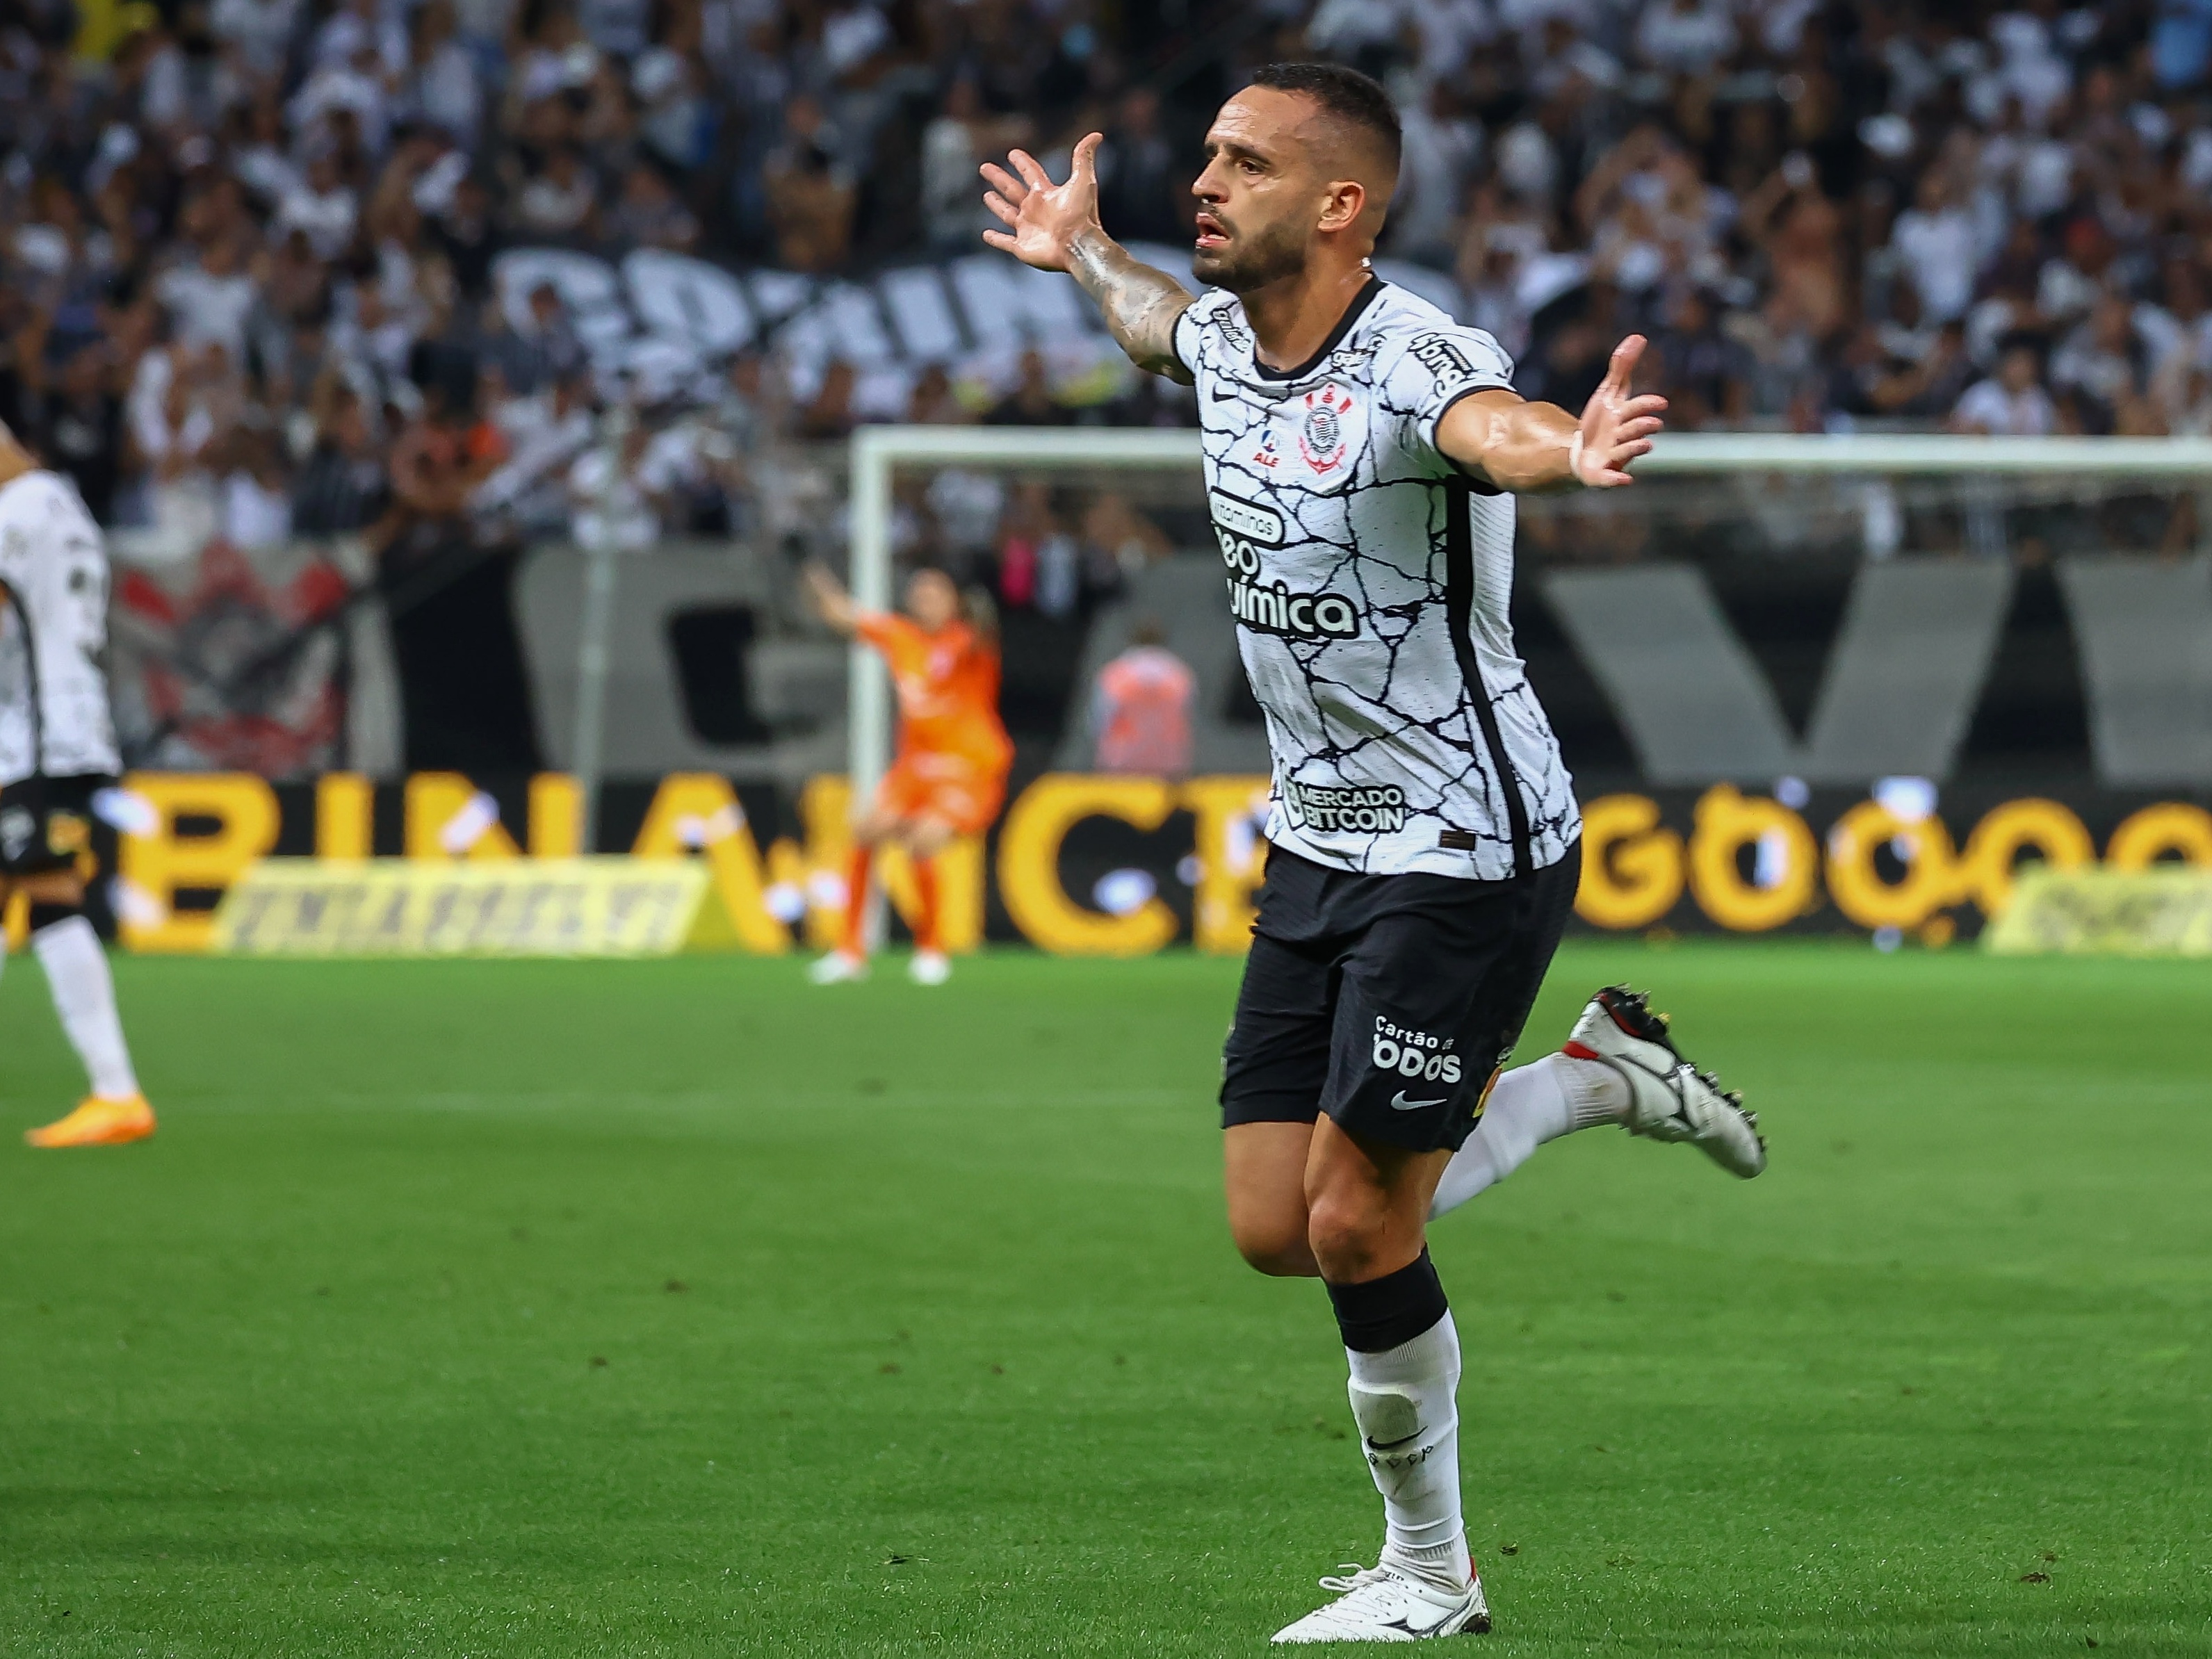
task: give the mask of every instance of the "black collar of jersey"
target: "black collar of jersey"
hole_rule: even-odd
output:
[[[1252,359],[1255,372],[1264,380],[1282,382],[1296,380],[1309,374],[1334,350],[1387,284],[1370,270],[1366,283],[1355,296],[1323,343],[1302,363],[1290,369],[1273,370],[1259,359],[1255,338]]]

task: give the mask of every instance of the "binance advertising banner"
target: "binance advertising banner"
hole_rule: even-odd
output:
[[[428,772],[391,785],[333,773],[310,785],[276,785],[245,774],[135,774],[80,857],[130,949],[325,954],[648,954],[708,948],[771,953],[832,944],[843,917],[853,802],[844,778],[817,776],[792,797],[702,773],[604,791],[592,854],[581,846],[582,805],[574,781],[558,775],[484,781]],[[1888,779],[1863,791],[1790,787],[1587,792],[1578,919],[1585,929],[1646,935],[1845,933],[1934,949],[1989,934],[1992,949],[2196,949],[2207,927],[2184,919],[2212,873],[2212,812],[2202,800],[2086,787],[2034,796]],[[946,945],[956,951],[1006,941],[1067,955],[1135,956],[1178,945],[1223,953],[1244,950],[1266,859],[1267,780],[1251,775],[1186,779],[1047,773],[1020,787],[990,834],[954,842],[936,861]],[[914,874],[896,852],[880,862],[896,935],[914,906]],[[1992,931],[2031,874],[2040,922]],[[2140,890],[2111,887],[2109,876],[2156,876]]]

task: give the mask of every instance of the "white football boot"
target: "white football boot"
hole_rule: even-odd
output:
[[[934,951],[916,951],[910,959],[908,968],[908,977],[916,985],[927,987],[942,986],[951,978],[951,966],[945,952]]]
[[[1467,1590],[1455,1593],[1385,1563],[1367,1570],[1347,1563],[1343,1576],[1323,1576],[1318,1583],[1340,1598],[1274,1633],[1273,1644],[1313,1644],[1334,1642],[1407,1642],[1462,1633],[1487,1633],[1492,1625],[1479,1577],[1472,1576]]]
[[[1632,1133],[1662,1141],[1690,1142],[1732,1174],[1747,1180],[1761,1173],[1766,1165],[1766,1146],[1758,1133],[1756,1115],[1743,1109],[1739,1094],[1723,1091],[1712,1075],[1699,1072],[1674,1048],[1664,1016],[1651,1012],[1644,994],[1618,985],[1600,990],[1589,1003],[1563,1049],[1568,1056],[1606,1064],[1627,1082],[1632,1103],[1626,1126]]]
[[[808,979],[817,986],[827,986],[865,981],[869,975],[869,965],[866,958],[840,951],[834,951],[819,958],[808,968]]]

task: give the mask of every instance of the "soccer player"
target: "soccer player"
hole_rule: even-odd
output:
[[[31,942],[40,957],[61,1024],[88,1074],[91,1092],[67,1115],[25,1136],[34,1147],[112,1146],[144,1139],[155,1132],[155,1116],[139,1088],[120,1024],[109,966],[100,942],[84,914],[78,855],[88,846],[94,794],[114,785],[120,765],[100,659],[105,648],[108,568],[101,534],[71,484],[39,463],[0,427],[0,908],[21,893],[27,899]]]
[[[1515,655],[1509,623],[1516,491],[1621,487],[1661,427],[1664,400],[1629,391],[1643,340],[1625,339],[1581,416],[1517,396],[1498,343],[1374,275],[1369,264],[1399,167],[1399,122],[1382,88],[1349,69],[1296,63],[1264,68],[1216,116],[1196,184],[1194,275],[1211,289],[1194,301],[1176,280],[1133,258],[1100,228],[1091,134],[1059,186],[1024,153],[982,168],[999,228],[985,240],[1036,268],[1067,271],[1100,304],[1110,331],[1139,368],[1197,386],[1207,489],[1245,667],[1267,724],[1273,768],[1269,860],[1221,1087],[1230,1225],[1243,1255],[1262,1273],[1322,1278],[1348,1354],[1351,1407],[1386,1515],[1379,1565],[1321,1582],[1337,1599],[1277,1633],[1277,1642],[1400,1641],[1488,1628],[1488,1611],[1468,1553],[1460,1500],[1455,1397],[1461,1346],[1425,1237],[1427,1219],[1505,1175],[1543,1139],[1601,1122],[1698,1145],[1740,1176],[1765,1166],[1754,1120],[1675,1053],[1662,1022],[1623,988],[1599,992],[1561,1052],[1501,1076],[1571,908],[1580,861],[1580,816],[1554,737]]]
[[[957,836],[983,834],[999,812],[1014,751],[996,710],[1000,672],[994,629],[966,617],[961,594],[948,574],[932,568],[917,570],[908,582],[905,616],[861,611],[836,579],[818,565],[805,572],[818,611],[834,629],[874,647],[886,659],[901,713],[897,754],[870,811],[855,826],[842,943],[810,970],[815,983],[831,984],[861,979],[866,975],[866,903],[874,849],[887,843],[902,846],[910,856],[920,902],[909,975],[919,985],[940,986],[951,975],[941,938],[936,855]]]

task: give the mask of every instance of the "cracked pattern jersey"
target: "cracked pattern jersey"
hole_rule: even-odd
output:
[[[0,580],[13,598],[0,611],[0,784],[12,784],[31,776],[106,775],[120,769],[103,666],[109,571],[101,533],[70,483],[50,471],[33,470],[0,485]]]
[[[1495,881],[1555,864],[1580,834],[1579,813],[1555,738],[1515,653],[1509,618],[1516,514],[1513,498],[1474,483],[1436,449],[1437,422],[1465,395],[1510,386],[1511,362],[1496,342],[1405,290],[1371,277],[1330,338],[1304,366],[1280,373],[1261,366],[1240,301],[1210,290],[1179,319],[1175,349],[1197,384],[1210,509],[1222,551],[1243,665],[1266,720],[1273,768],[1268,841],[1322,866],[1370,875],[1421,872]]]

